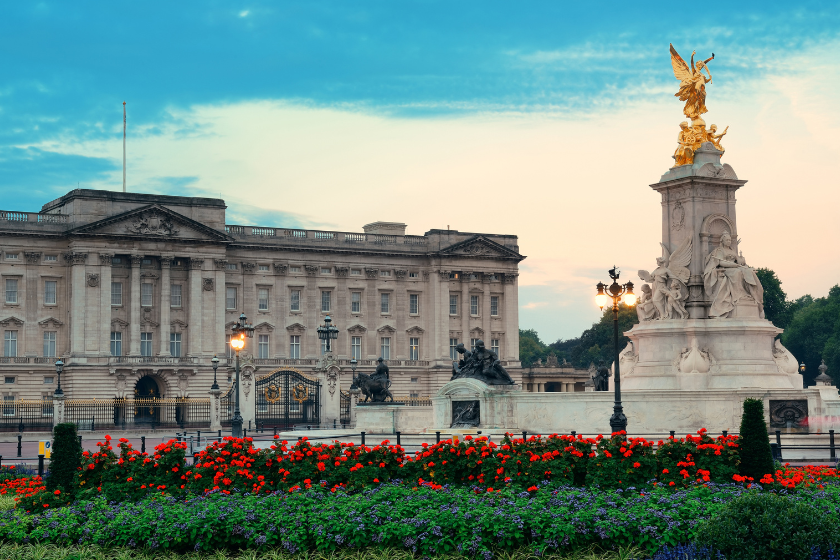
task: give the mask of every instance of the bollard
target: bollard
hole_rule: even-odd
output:
[[[21,457],[22,455],[22,437],[20,434],[18,437],[17,456],[17,457]]]
[[[307,430],[311,430],[311,425],[307,425]]]
[[[829,437],[830,457],[833,462],[836,458],[835,442],[834,435],[834,430],[829,430]],[[0,460],[2,457],[0,455]]]
[[[527,431],[524,431],[522,432],[523,442],[526,441],[527,441]]]
[[[246,438],[247,438],[247,434],[248,430],[247,429],[243,429],[243,439]],[[249,429],[250,427],[250,421],[249,423]]]
[[[364,446],[365,444],[365,433],[363,430],[361,433],[361,445]]]
[[[24,430],[24,426],[22,417],[19,422],[18,429],[19,432],[23,432]]]
[[[570,433],[572,438],[576,438],[576,431],[571,431]]]
[[[248,423],[248,430],[251,430],[251,420],[249,420]]]
[[[773,460],[781,462],[782,461],[782,457],[780,445],[774,442],[770,444],[771,448],[771,452]]]
[[[198,453],[193,453],[193,465],[195,465],[197,461],[198,455]]]
[[[298,442],[302,441],[302,437],[300,436],[298,436]]]
[[[274,430],[274,435],[275,437],[278,436],[278,429],[275,425]]]
[[[401,433],[400,431],[396,431],[396,440],[397,446],[400,446],[401,444]]]
[[[91,421],[91,431],[95,431],[95,416],[92,416]]]
[[[722,433],[723,437],[727,437],[728,436],[728,432],[727,430],[723,430]]]
[[[482,431],[477,431],[477,435],[481,435],[482,433]]]
[[[780,436],[781,433],[780,430],[775,430],[776,440],[776,444],[780,447],[781,447],[781,443]]]
[[[197,444],[200,448],[201,446],[201,432],[199,429],[197,432]]]
[[[2,455],[0,455],[0,467],[2,467]]]
[[[336,424],[336,419],[334,419],[334,423],[333,428],[335,429],[337,427]]]
[[[146,438],[145,436],[141,436],[141,453],[145,453],[146,451]]]
[[[43,477],[44,473],[44,455],[39,453],[38,458],[38,476]]]
[[[441,433],[440,431],[436,431],[436,443],[440,443],[440,437]]]
[[[217,437],[218,442],[221,443],[222,441],[222,431],[220,430],[218,430]]]
[[[189,436],[189,450],[192,455],[194,453],[193,440],[193,436]]]

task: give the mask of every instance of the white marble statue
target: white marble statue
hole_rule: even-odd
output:
[[[732,246],[732,238],[728,232],[724,232],[721,237],[719,245],[707,255],[703,277],[706,295],[713,300],[708,312],[709,318],[720,318],[731,317],[739,301],[754,303],[758,308],[759,317],[764,318],[763,299],[763,288],[753,269],[747,265],[742,256],[738,256],[736,251]]]
[[[684,308],[679,302],[683,297],[685,285],[691,275],[688,269],[691,259],[692,239],[687,237],[671,255],[664,244],[662,244],[663,256],[656,259],[657,267],[652,273],[644,270],[639,270],[639,277],[644,281],[653,284],[651,298],[657,319],[687,318]],[[674,292],[673,283],[674,279],[678,282],[677,287],[681,293],[679,299],[674,300]],[[673,306],[672,302],[678,304]]]
[[[680,281],[676,279],[672,279],[668,291],[667,289],[666,309],[666,313],[670,316],[676,315],[683,319],[687,319],[689,315],[684,306],[681,302],[684,298],[682,288]]]
[[[649,284],[643,284],[641,288],[641,292],[638,297],[636,304],[637,314],[640,322],[648,321],[654,319],[656,316],[656,309],[652,300],[653,295]]]

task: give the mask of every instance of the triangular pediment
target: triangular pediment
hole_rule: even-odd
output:
[[[0,326],[5,327],[18,327],[16,328],[23,327],[24,321],[18,317],[12,316],[7,317],[7,318],[0,320]]]
[[[69,235],[103,237],[123,237],[149,239],[163,239],[176,241],[227,242],[233,240],[229,236],[158,204],[152,204],[81,226],[70,231]]]
[[[363,334],[367,332],[367,328],[360,324],[357,324],[352,326],[347,329],[351,334]]]
[[[275,330],[275,325],[272,324],[266,321],[265,321],[258,324],[254,327],[255,331],[259,332],[268,331],[270,332]]]
[[[303,334],[306,329],[305,326],[299,323],[294,323],[287,326],[286,329],[289,333],[295,335],[299,335]]]
[[[53,317],[49,317],[37,322],[43,328],[57,328],[63,325],[63,322]]]
[[[392,334],[396,332],[395,328],[389,325],[385,325],[376,330],[378,331],[376,332],[383,333],[387,333]]]
[[[425,333],[424,329],[418,326],[414,326],[410,328],[405,331],[409,334],[412,334],[421,335]]]
[[[526,257],[482,235],[475,235],[473,237],[440,250],[437,254],[441,256],[450,256],[467,257],[491,259],[509,259],[520,261]]]

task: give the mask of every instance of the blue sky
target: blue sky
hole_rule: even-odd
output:
[[[587,298],[597,271],[623,259],[629,271],[655,257],[658,203],[646,187],[668,168],[676,124],[682,117],[667,53],[671,41],[687,60],[693,48],[704,58],[716,52],[708,105],[731,131],[743,167],[759,178],[763,156],[754,138],[769,142],[766,107],[807,154],[822,150],[837,128],[837,109],[818,95],[836,81],[840,14],[835,3],[746,2],[721,4],[538,2],[107,2],[4,3],[0,10],[0,193],[3,209],[32,211],[75,186],[120,189],[122,100],[127,100],[129,116],[129,184],[134,191],[223,196],[236,222],[359,230],[370,211],[381,219],[404,218],[413,233],[447,225],[465,230],[520,234],[524,254],[521,324],[539,329],[547,340],[573,336],[598,317]],[[607,203],[579,198],[576,190],[598,192],[616,185],[613,153],[652,143],[660,153],[655,159],[627,162],[625,181],[649,223],[628,236],[644,245],[643,257],[607,251],[595,240],[587,240],[579,253],[562,243],[543,244],[546,231],[560,232],[569,245],[579,245],[578,232],[589,231],[612,211]],[[818,282],[792,263],[775,265],[792,294],[824,292],[837,278]],[[519,199],[483,220],[465,216],[449,198]],[[357,213],[347,213],[347,204],[326,207],[314,194],[340,197],[346,188],[363,193]],[[745,198],[755,208],[755,240],[766,212],[790,213],[790,205],[765,208],[766,200]],[[491,186],[493,165],[522,148],[501,170],[519,168],[505,185]],[[773,266],[771,248],[755,247],[759,266]],[[244,176],[255,197],[244,196],[235,178]],[[804,106],[821,118],[819,126],[800,112]],[[813,235],[833,235],[837,230],[828,225]],[[428,190],[432,200],[418,202],[415,196]],[[438,191],[432,185],[455,182]]]

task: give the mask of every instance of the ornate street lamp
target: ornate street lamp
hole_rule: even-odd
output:
[[[214,372],[214,381],[211,387],[211,390],[218,390],[219,386],[217,382],[217,369],[220,361],[215,354],[211,361]]]
[[[232,436],[242,438],[242,433],[243,420],[240,410],[239,392],[240,374],[239,356],[241,351],[245,344],[245,338],[252,338],[254,331],[253,325],[248,324],[246,316],[243,312],[238,319],[240,320],[231,327],[232,335],[230,342],[230,346],[236,351],[235,368],[235,402],[234,415],[231,422]]]
[[[619,303],[623,297],[625,304],[629,306],[635,305],[636,297],[633,291],[633,282],[628,282],[622,286],[618,282],[620,273],[615,266],[609,272],[610,277],[613,281],[609,288],[599,281],[597,288],[596,303],[602,310],[605,306],[609,297],[612,301],[612,306],[614,318],[614,374],[615,396],[614,412],[610,419],[611,432],[626,431],[627,419],[623,412],[621,400],[618,337],[618,319]]]
[[[324,325],[318,327],[317,330],[318,338],[324,342],[325,353],[331,352],[331,340],[337,340],[339,329],[332,325],[330,316],[326,316],[324,320]]]
[[[806,370],[806,366],[804,362],[804,361],[800,363],[799,368],[799,373],[803,375],[803,377]]]
[[[61,386],[60,377],[64,366],[64,362],[59,358],[55,363],[56,371],[58,378],[58,384],[56,389],[54,392],[54,396],[63,396],[63,392]]]

